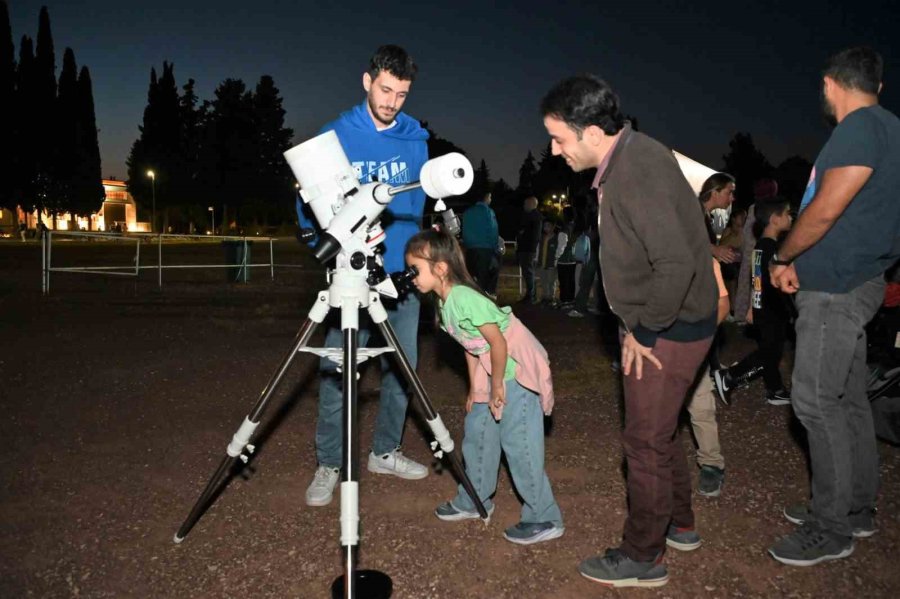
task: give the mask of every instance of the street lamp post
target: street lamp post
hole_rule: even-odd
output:
[[[147,170],[147,176],[151,179],[152,197],[152,206],[151,229],[151,233],[155,231],[155,172],[152,170]]]
[[[211,230],[213,235],[215,235],[215,215],[214,206],[209,206],[208,209],[212,214],[211,219]]]

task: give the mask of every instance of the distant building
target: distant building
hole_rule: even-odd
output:
[[[109,231],[117,230],[135,232],[150,232],[149,222],[138,222],[136,204],[127,187],[126,182],[113,179],[103,179],[102,183],[105,191],[105,198],[98,211],[87,215],[73,215],[69,213],[56,214],[55,227],[53,216],[45,210],[39,214],[37,210],[26,212],[20,206],[14,211],[6,209],[0,210],[0,232],[5,235],[13,234],[18,228],[20,223],[24,221],[28,229],[37,229],[38,222],[42,222],[50,229],[60,230]]]

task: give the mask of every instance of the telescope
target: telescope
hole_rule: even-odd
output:
[[[471,187],[473,180],[472,166],[464,155],[453,152],[428,161],[423,165],[418,182],[395,187],[379,182],[360,184],[358,174],[349,162],[334,131],[328,131],[283,153],[300,186],[300,196],[310,208],[323,231],[312,252],[319,262],[324,264],[337,257],[342,249],[349,254],[360,251],[367,256],[373,256],[375,246],[384,241],[384,233],[377,221],[379,217],[396,194],[420,188],[430,197],[438,199],[463,194]]]

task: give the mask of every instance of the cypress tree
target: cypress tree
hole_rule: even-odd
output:
[[[76,179],[75,207],[79,214],[89,215],[99,210],[105,197],[105,191],[102,184],[102,170],[91,79],[89,69],[83,65],[78,75],[77,114],[78,129],[77,152],[79,159],[79,167]]]
[[[55,170],[57,197],[56,205],[60,210],[75,211],[74,193],[77,185],[75,180],[79,169],[78,142],[79,134],[77,112],[78,95],[77,84],[77,67],[72,49],[67,47],[64,53],[63,64],[59,79],[58,92],[54,114],[56,123],[54,132]]]
[[[57,90],[55,54],[48,10],[42,6],[40,14],[34,65],[34,105],[35,113],[34,128],[27,131],[38,141],[35,145],[35,160],[37,168],[35,183],[39,202],[52,213],[55,227],[56,215],[60,209],[60,197],[61,193],[58,176],[59,167],[58,156],[53,143],[55,121],[54,116]]]
[[[284,126],[284,116],[283,101],[272,77],[264,74],[257,85],[253,99],[253,118],[257,148],[257,160],[255,180],[252,201],[254,223],[258,223],[261,216],[263,224],[268,224],[269,212],[274,208],[290,205],[290,200],[294,194],[291,171],[283,157],[283,152],[290,148],[293,130]]]
[[[9,151],[6,159],[0,161],[0,206],[13,210],[18,202],[16,179],[19,172],[18,160],[20,149],[20,139],[17,130],[15,87],[16,67],[7,0],[0,0],[0,106],[6,107],[0,113],[0,139],[7,140]]]

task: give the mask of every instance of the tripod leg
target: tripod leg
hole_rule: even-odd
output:
[[[464,469],[458,456],[454,450],[454,444],[448,430],[428,397],[427,393],[398,340],[396,334],[387,319],[387,314],[377,295],[370,300],[369,311],[373,321],[377,324],[389,347],[393,348],[398,362],[405,377],[418,401],[426,420],[442,450],[449,462],[452,470],[472,500],[481,518],[486,521],[489,516]]]
[[[359,474],[357,414],[357,355],[358,331],[354,328],[346,328],[343,332],[343,415],[344,419],[343,434],[343,455],[341,491],[341,543],[344,549],[345,566],[344,579],[344,597],[351,598],[356,596],[356,583],[355,574],[356,556],[359,540],[359,482]]]
[[[300,329],[291,348],[284,356],[281,363],[266,385],[253,409],[243,422],[227,447],[225,456],[186,519],[173,538],[175,543],[181,543],[206,509],[207,505],[229,474],[232,467],[239,458],[245,462],[249,459],[242,453],[245,446],[251,454],[255,448],[248,442],[259,423],[268,402],[300,348],[306,346],[317,325],[323,321],[329,310],[326,293],[320,293],[316,303],[311,310],[309,316]]]

